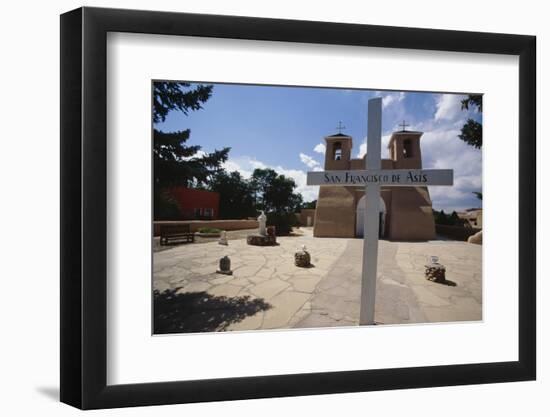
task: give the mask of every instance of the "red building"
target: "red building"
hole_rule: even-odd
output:
[[[182,219],[197,219],[214,220],[218,218],[219,214],[219,202],[220,200],[219,193],[196,189],[187,188],[182,186],[174,187],[169,190],[169,194],[176,200],[179,205],[182,215]]]

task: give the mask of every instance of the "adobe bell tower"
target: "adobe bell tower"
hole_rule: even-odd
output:
[[[313,233],[315,237],[345,237],[354,236],[355,212],[355,196],[354,187],[346,187],[320,186],[316,207]],[[326,143],[325,160],[324,169],[328,171],[331,170],[349,170],[351,167],[352,137],[341,133],[343,127],[340,122],[337,128],[339,132],[324,138]]]
[[[340,133],[325,137],[326,146],[325,159],[325,164],[324,166],[325,170],[343,170],[350,169],[350,164],[352,144],[352,139],[350,136]]]
[[[404,130],[393,132],[388,145],[390,158],[393,162],[394,169],[422,169],[422,158],[420,144],[420,139],[423,133],[423,132]]]

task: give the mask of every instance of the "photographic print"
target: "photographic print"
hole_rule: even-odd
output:
[[[60,78],[61,117],[60,400],[82,409],[222,401],[536,380],[536,37],[524,35],[233,16],[84,7],[61,15]],[[282,346],[292,346],[292,355],[279,355]],[[402,64],[410,69],[405,80],[400,74]],[[344,343],[346,355],[332,354]],[[501,186],[502,172],[508,173],[506,187]],[[194,361],[174,361],[182,354]]]
[[[258,85],[154,79],[152,83],[152,126],[153,270],[152,274],[153,334],[215,332],[476,321],[482,320],[482,94]]]

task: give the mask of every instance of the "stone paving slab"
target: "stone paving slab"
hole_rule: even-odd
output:
[[[347,326],[358,325],[361,279],[362,239],[313,238],[311,229],[302,229],[302,236],[278,237],[279,246],[261,247],[247,245],[245,238],[230,240],[228,247],[213,242],[182,245],[154,253],[153,278],[156,311],[162,311],[155,318],[155,333],[237,330]],[[382,240],[379,245],[378,276],[375,320],[382,324],[391,324],[481,320],[481,246],[455,241],[391,242]],[[436,255],[447,268],[447,284],[439,284],[424,279],[424,265],[429,255]],[[293,257],[296,250],[305,244],[312,257],[313,268],[300,268],[295,266]],[[217,274],[219,259],[226,255],[231,259],[233,274],[228,276]]]

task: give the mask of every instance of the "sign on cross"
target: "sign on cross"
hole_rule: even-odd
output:
[[[453,185],[453,169],[388,169],[381,169],[381,136],[382,114],[382,98],[375,98],[368,101],[368,123],[366,165],[365,170],[336,170],[307,173],[307,185],[336,186],[365,186],[366,206],[364,221],[365,227],[363,253],[360,316],[360,324],[374,324],[378,250],[380,186],[412,187],[442,185]]]

